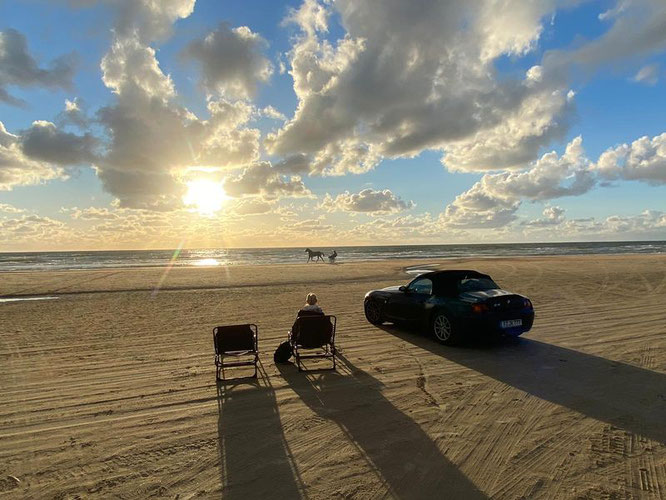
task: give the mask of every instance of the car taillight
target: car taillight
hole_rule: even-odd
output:
[[[473,304],[472,307],[472,311],[475,313],[484,313],[489,311],[489,309],[487,305],[482,303],[478,304]]]
[[[533,308],[533,306],[530,300],[528,299],[524,299],[524,307],[527,308]]]

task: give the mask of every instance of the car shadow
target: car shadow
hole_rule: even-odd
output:
[[[220,475],[222,487],[222,498],[238,499],[257,498],[306,498],[303,486],[284,435],[279,415],[276,397],[265,370],[260,364],[259,379],[247,378],[217,382],[218,419],[218,431],[220,462]]]
[[[417,423],[393,405],[382,393],[382,385],[378,380],[354,365],[339,352],[339,371],[299,372],[294,365],[277,365],[290,387],[320,417],[335,422],[346,436],[348,441],[356,447],[389,490],[388,496],[399,498],[487,498],[457,467],[444,456],[439,448]],[[386,495],[377,491],[377,497]]]
[[[473,341],[459,347],[444,346],[418,333],[383,324],[381,329],[403,340],[441,357],[471,369],[542,399],[568,408],[585,415],[666,445],[666,374],[657,372],[551,344],[524,338],[494,342]]]

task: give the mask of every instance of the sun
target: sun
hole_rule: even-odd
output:
[[[185,205],[192,207],[201,215],[211,215],[220,210],[224,202],[228,198],[220,182],[216,182],[208,179],[198,179],[187,182],[187,192],[182,199]]]

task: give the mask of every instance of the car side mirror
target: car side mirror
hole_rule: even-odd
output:
[[[399,291],[403,292],[407,292],[408,291],[407,287],[403,285],[399,287]]]

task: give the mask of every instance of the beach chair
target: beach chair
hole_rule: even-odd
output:
[[[305,315],[298,317],[289,334],[289,339],[299,372],[304,370],[301,360],[311,358],[331,358],[333,363],[332,370],[336,370],[336,361],[335,338],[337,318],[332,315]],[[302,355],[301,351],[309,351],[310,353]]]
[[[258,348],[258,329],[256,324],[243,324],[239,325],[234,325],[218,326],[213,329],[213,336],[215,351],[216,380],[226,380],[220,374],[224,375],[224,369],[229,367],[250,366],[254,365],[254,374],[252,378],[257,378],[257,365],[259,357]],[[236,359],[236,361],[224,362],[229,357]]]

